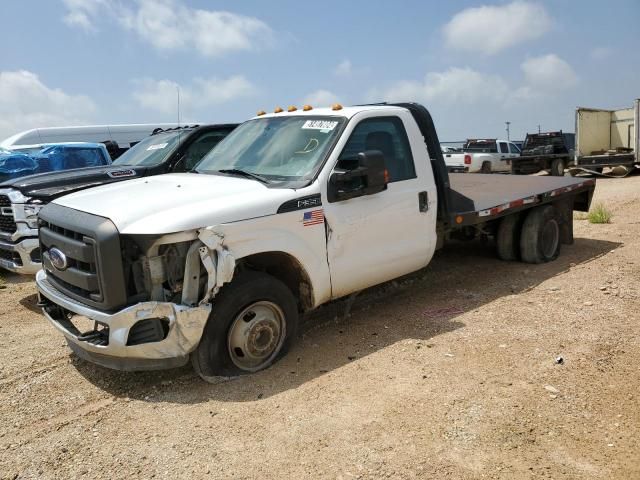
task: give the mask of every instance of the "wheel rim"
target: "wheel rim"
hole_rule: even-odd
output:
[[[278,305],[267,301],[259,301],[248,306],[237,315],[232,324],[228,334],[228,349],[230,357],[235,366],[246,371],[257,371],[269,365],[273,360],[280,350],[284,341],[286,325],[284,313]]]
[[[551,220],[546,222],[542,232],[542,252],[545,258],[550,258],[554,256],[557,250],[558,245],[559,241],[559,228],[558,224],[555,220]]]

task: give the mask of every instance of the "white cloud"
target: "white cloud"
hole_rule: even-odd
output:
[[[508,86],[502,78],[496,75],[486,74],[467,68],[458,68],[454,67],[442,72],[434,72],[428,73],[423,81],[400,81],[382,93],[384,99],[390,101],[408,101],[413,100],[428,103],[436,102],[442,104],[453,104],[474,103],[486,101],[500,101],[508,92]]]
[[[138,105],[146,109],[168,114],[177,113],[178,89],[179,87],[181,110],[188,116],[194,111],[204,107],[210,107],[253,94],[257,88],[241,75],[236,75],[225,79],[213,78],[196,78],[190,85],[181,85],[171,80],[156,80],[148,78],[136,80],[137,90],[132,94]]]
[[[340,103],[340,99],[338,95],[330,91],[324,89],[320,89],[308,94],[304,99],[302,103],[311,105],[317,107],[326,107],[331,105],[335,103]]]
[[[91,99],[86,96],[69,94],[59,89],[49,87],[43,83],[36,74],[28,71],[21,70],[0,72],[0,140],[21,131],[34,128],[80,124],[85,123],[92,118],[96,110],[95,105]]]
[[[567,89],[577,84],[578,78],[572,67],[565,61],[554,54],[549,54],[539,57],[531,58],[526,60],[522,63],[521,68],[525,76],[525,81],[529,86],[549,92]]]
[[[334,70],[334,75],[342,77],[348,77],[352,75],[353,71],[353,67],[351,61],[347,59],[345,59],[336,66]]]
[[[257,49],[272,42],[272,31],[267,24],[256,18],[223,11],[204,10],[187,7],[177,0],[137,0],[133,3],[124,3],[117,0],[64,0],[68,10],[63,20],[69,25],[79,27],[86,31],[96,30],[95,24],[101,16],[105,16],[124,29],[135,33],[143,40],[159,50],[168,51],[194,49],[204,56],[213,57],[220,56],[231,52]]]
[[[87,32],[94,32],[96,29],[93,19],[98,16],[101,10],[110,8],[109,0],[62,0],[68,12],[63,16],[63,20],[69,27],[77,27]]]
[[[470,52],[492,55],[520,43],[538,38],[550,29],[552,21],[543,6],[535,3],[524,1],[516,1],[505,5],[495,6],[484,6],[468,8],[456,14],[444,27],[444,34],[447,45],[455,49]]]

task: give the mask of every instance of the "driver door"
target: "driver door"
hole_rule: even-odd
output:
[[[378,193],[325,203],[324,213],[326,221],[328,258],[333,299],[392,279],[419,269],[428,263],[436,243],[431,241],[430,229],[435,229],[435,208],[430,208],[436,198],[435,183],[425,178],[417,178],[414,157],[427,163],[425,146],[415,155],[406,132],[405,122],[398,116],[369,117],[359,122],[353,130],[340,155],[334,170],[344,168],[358,153],[370,150],[382,151],[389,176],[387,189]]]

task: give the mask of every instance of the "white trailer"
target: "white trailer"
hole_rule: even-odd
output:
[[[640,99],[636,99],[633,106],[629,108],[611,110],[577,107],[575,120],[576,128],[576,146],[575,167],[601,172],[604,167],[624,166],[630,168],[640,163],[638,156],[640,137]]]

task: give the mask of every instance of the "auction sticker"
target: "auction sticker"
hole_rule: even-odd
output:
[[[302,129],[309,129],[320,130],[326,133],[327,132],[331,131],[338,125],[338,121],[316,120],[308,120],[303,124]]]
[[[167,143],[162,143],[158,144],[150,145],[147,149],[147,151],[149,151],[163,149],[169,144]]]

